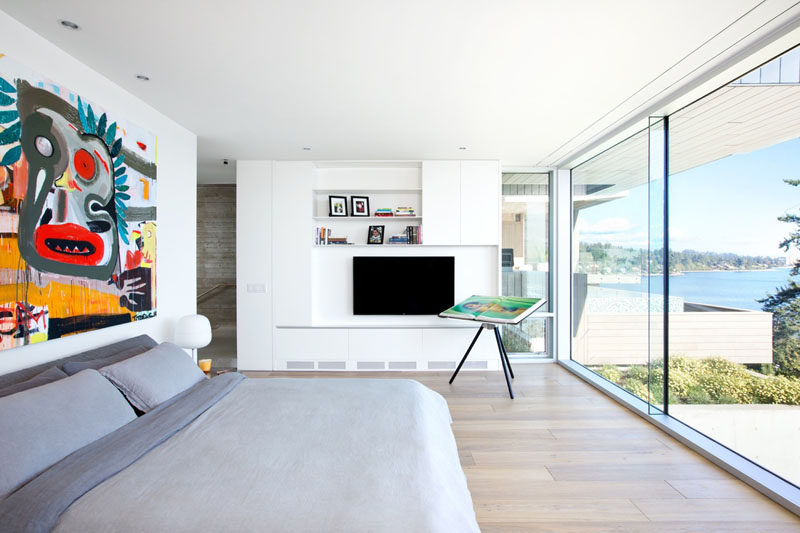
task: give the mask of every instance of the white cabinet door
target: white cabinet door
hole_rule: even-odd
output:
[[[465,245],[499,245],[500,199],[500,170],[499,161],[461,161],[460,197],[461,229],[460,244]]]
[[[459,245],[461,236],[460,228],[461,220],[460,186],[461,176],[460,161],[423,161],[422,166],[422,228],[423,244],[436,245]]]
[[[272,255],[272,220],[270,212],[272,199],[273,161],[243,161],[239,160],[236,169],[236,216],[237,220],[236,235],[237,334],[238,368],[244,370],[273,370],[272,335],[272,288],[271,279]]]
[[[367,361],[413,361],[419,358],[422,351],[422,329],[349,329],[349,352],[350,360],[356,363]]]
[[[276,326],[311,326],[312,295],[311,247],[313,236],[312,211],[312,186],[315,175],[314,165],[310,162],[276,162],[273,192],[273,250],[274,280],[273,317]],[[258,224],[258,220],[253,220],[252,224]]]
[[[348,358],[348,333],[347,329],[280,328],[276,330],[275,357],[281,362],[292,361],[339,361],[346,362]],[[281,364],[276,367],[282,368]]]

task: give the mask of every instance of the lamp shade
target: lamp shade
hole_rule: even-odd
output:
[[[202,315],[188,315],[180,318],[176,326],[175,333],[175,343],[184,348],[189,348],[193,349],[205,347],[211,342],[212,336],[211,326],[208,318]]]

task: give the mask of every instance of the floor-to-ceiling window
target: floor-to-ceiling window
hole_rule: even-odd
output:
[[[550,285],[550,173],[532,172],[504,172],[502,176],[502,233],[501,278],[503,295],[544,298],[549,301],[542,311],[549,311]],[[507,350],[515,357],[547,356],[549,352],[552,318],[530,318],[515,326],[503,326],[502,333]]]
[[[572,169],[573,209],[573,290],[572,359],[648,402],[652,406],[794,484],[800,485],[800,293],[798,270],[800,263],[800,46],[667,117],[652,119],[649,127]]]
[[[791,265],[800,257],[800,187],[796,180],[800,180],[800,47],[669,116],[669,190],[670,222],[669,293],[683,300],[683,312],[669,314],[670,415],[788,480],[800,486],[800,290],[793,290]]]
[[[573,283],[572,288],[572,359],[645,400],[652,396],[654,405],[661,402],[660,376],[650,361],[651,321],[657,321],[656,313],[663,308],[663,298],[647,290],[653,274],[658,274],[661,265],[651,260],[650,221],[650,203],[651,189],[648,150],[650,131],[644,129],[572,170],[573,241],[572,254]]]

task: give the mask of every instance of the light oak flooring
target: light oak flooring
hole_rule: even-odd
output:
[[[555,364],[515,364],[515,400],[509,400],[502,372],[461,372],[453,385],[448,385],[449,373],[439,372],[279,373],[247,372],[252,377],[371,377],[416,379],[446,397],[454,421],[452,426],[480,526],[484,532],[538,531],[571,532],[629,531],[642,532],[800,532],[800,519]]]

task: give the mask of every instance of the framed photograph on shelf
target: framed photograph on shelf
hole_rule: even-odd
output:
[[[329,217],[348,217],[347,206],[347,196],[329,196]]]
[[[370,217],[369,201],[369,197],[355,196],[351,196],[351,205],[350,203],[351,211],[351,216],[356,217]]]
[[[370,225],[369,228],[367,243],[371,245],[373,244],[378,245],[383,244],[384,236],[384,230],[385,226],[381,225]]]

